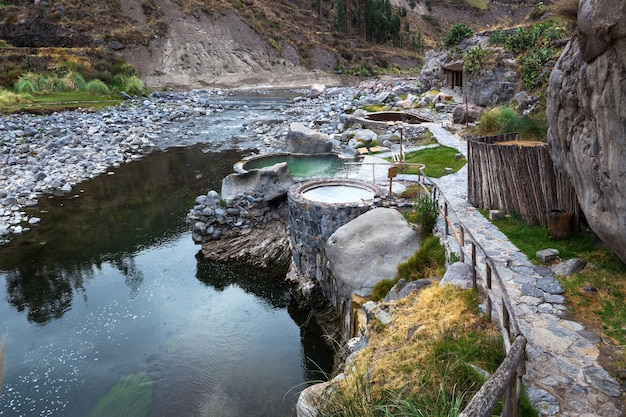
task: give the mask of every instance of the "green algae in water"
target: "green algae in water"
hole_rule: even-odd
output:
[[[138,373],[129,375],[121,379],[97,405],[89,416],[92,417],[147,417],[152,402],[154,381],[144,375]]]

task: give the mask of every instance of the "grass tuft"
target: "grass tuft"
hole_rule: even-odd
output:
[[[108,95],[110,94],[110,90],[108,86],[103,82],[97,79],[96,80],[92,80],[86,84],[86,90],[90,93],[96,95]]]
[[[484,378],[474,367],[482,368],[491,374],[496,370],[504,355],[500,331],[478,312],[478,295],[472,291],[465,291],[452,286],[443,287],[433,286],[423,290],[414,298],[403,299],[394,303],[394,318],[393,325],[371,335],[368,346],[352,363],[345,379],[334,383],[332,394],[323,408],[322,416],[362,417],[379,416],[456,416],[462,408],[484,382]]]
[[[398,270],[396,280],[403,278],[410,282],[418,279],[436,277],[442,277],[445,269],[445,249],[441,246],[438,237],[430,236],[423,239],[420,249],[411,256],[407,262],[398,265]]]

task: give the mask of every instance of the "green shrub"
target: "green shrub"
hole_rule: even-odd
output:
[[[462,40],[469,37],[474,33],[474,29],[468,26],[463,23],[459,23],[452,26],[452,27],[446,36],[443,41],[443,45],[448,48],[455,46],[460,44]]]
[[[9,106],[19,104],[28,103],[32,101],[32,96],[27,93],[16,93],[2,89],[0,92],[0,106]]]
[[[113,67],[113,71],[117,74],[119,74],[127,77],[138,76],[139,73],[135,66],[126,62],[122,60],[119,60],[114,63]]]
[[[65,92],[70,90],[65,80],[53,74],[35,74],[29,73],[28,75],[30,79],[34,82],[37,93],[44,93]]]
[[[475,45],[468,50],[463,56],[464,64],[463,68],[465,72],[470,73],[478,72],[481,69],[487,55],[487,51],[479,45]]]
[[[87,83],[84,78],[81,74],[75,71],[68,71],[63,78],[63,79],[70,90],[83,91],[86,89]]]
[[[537,115],[527,115],[521,116],[515,109],[505,106],[491,109],[483,113],[480,118],[478,126],[480,134],[487,135],[518,132],[521,140],[527,140],[546,141],[548,125],[544,112]]]
[[[519,114],[512,108],[507,106],[495,107],[483,113],[479,119],[479,129],[482,134],[493,134],[500,133],[507,124],[513,123],[514,119],[519,118]]]
[[[95,80],[91,80],[91,81],[87,83],[86,88],[87,91],[92,94],[99,95],[110,95],[110,91],[109,87],[102,81],[97,79]]]
[[[508,37],[502,30],[497,30],[490,36],[489,40],[489,44],[492,45],[504,45]]]
[[[554,57],[555,54],[554,49],[550,48],[539,47],[529,51],[527,55],[520,57],[520,63],[522,67],[521,78],[525,89],[530,89],[539,86],[548,81],[549,75],[549,70],[543,67]]]
[[[123,85],[123,90],[130,95],[135,96],[141,96],[146,94],[146,90],[145,86],[139,77],[135,76],[132,76],[125,79]]]
[[[507,38],[504,45],[506,49],[513,52],[517,54],[522,53],[533,47],[535,45],[537,32],[531,30],[527,30],[522,28],[518,28],[514,33]]]
[[[33,94],[38,92],[36,82],[31,78],[26,75],[21,77],[15,84],[14,87],[15,92],[22,94]]]

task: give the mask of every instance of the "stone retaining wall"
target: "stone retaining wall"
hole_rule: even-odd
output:
[[[317,186],[335,184],[339,182],[335,179],[309,181],[295,184],[291,187],[288,193],[290,236],[294,271],[301,285],[308,281],[315,280],[323,296],[332,302],[335,307],[339,304],[331,282],[330,274],[326,266],[326,259],[324,253],[325,241],[340,227],[376,206],[380,198],[364,202],[340,203],[327,203],[313,201],[302,197],[302,193],[307,189]],[[371,184],[353,180],[340,180],[341,184],[354,184],[367,189],[373,190],[377,196],[379,191],[377,187]]]

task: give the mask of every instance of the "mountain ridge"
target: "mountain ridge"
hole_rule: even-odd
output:
[[[321,7],[315,11],[307,1],[219,0],[206,4],[198,0],[88,0],[77,5],[67,0],[46,1],[38,0],[34,2],[19,0],[0,8],[0,37],[11,45],[20,47],[85,47],[103,50],[115,57],[122,57],[137,67],[145,83],[152,88],[180,88],[217,85],[221,86],[249,84],[269,85],[306,83],[317,80],[326,83],[341,83],[332,74],[340,72],[361,75],[372,75],[379,70],[398,73],[407,70],[415,71],[422,62],[424,48],[433,48],[454,23],[466,22],[480,29],[523,19],[533,8],[522,1],[512,5],[490,2],[484,11],[461,0],[393,0],[393,4],[406,9],[404,28],[410,30],[406,33],[403,47],[393,43],[375,43],[359,34],[337,31],[334,1],[316,0]],[[406,46],[408,34],[419,40],[418,48]]]

